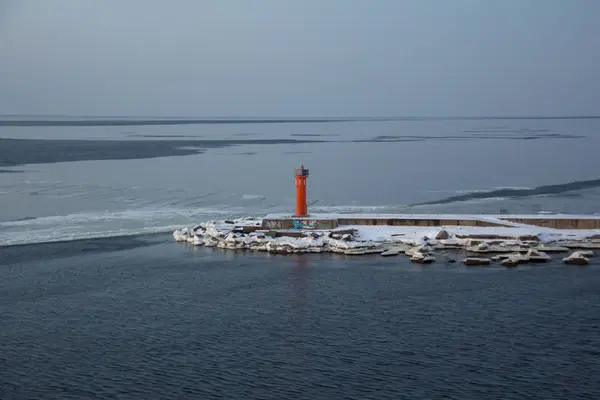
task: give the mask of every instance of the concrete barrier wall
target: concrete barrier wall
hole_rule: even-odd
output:
[[[309,226],[313,227],[312,229],[319,229],[324,230],[338,228],[338,220],[334,219],[330,219],[324,220],[325,219],[312,220],[309,218],[305,219],[264,219],[262,223],[262,227],[266,229],[294,229],[294,221],[297,221],[308,227]],[[310,229],[312,228],[305,228]]]
[[[289,219],[263,219],[262,224],[263,228],[268,229],[291,229],[292,225],[292,221]]]
[[[557,229],[600,229],[600,218],[596,219],[586,218],[579,219],[573,218],[526,218],[501,218],[504,220],[512,222],[532,225],[541,227],[545,227]]]
[[[333,219],[331,220],[317,220],[317,229],[333,229],[338,227],[339,225],[338,220]]]
[[[437,219],[387,218],[376,218],[370,219],[358,218],[323,219],[311,220],[310,218],[302,219],[294,219],[290,218],[278,219],[275,218],[271,219],[264,219],[262,226],[265,229],[294,229],[296,223],[300,222],[309,229],[320,229],[324,230],[336,228],[340,226],[356,225],[371,226],[411,226],[428,227],[451,226],[492,227],[510,227],[510,225],[482,220],[472,219],[457,220],[453,219]],[[510,222],[526,224],[535,226],[559,229],[600,229],[600,218],[596,219],[556,218],[513,218],[509,217],[500,219]]]

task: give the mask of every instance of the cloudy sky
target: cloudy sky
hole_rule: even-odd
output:
[[[0,0],[0,113],[41,113],[86,115],[201,116],[311,116],[582,115],[600,115],[600,0],[241,0],[111,0],[93,1],[71,0]]]

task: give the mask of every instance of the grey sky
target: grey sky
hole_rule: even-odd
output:
[[[466,115],[565,115],[600,114],[600,1],[596,0],[301,0],[234,0],[192,1],[109,0],[95,1],[69,0],[0,0],[0,113],[60,113],[86,115],[291,116]]]

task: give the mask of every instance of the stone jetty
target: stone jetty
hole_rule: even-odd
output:
[[[548,253],[573,253],[563,259],[566,264],[589,264],[590,250],[600,249],[600,218],[593,216],[556,215],[550,216],[440,215],[365,215],[343,214],[339,215],[313,215],[301,218],[282,215],[270,215],[263,218],[250,217],[217,221],[209,221],[175,231],[172,235],[176,241],[189,243],[196,246],[216,247],[220,249],[262,251],[281,254],[333,252],[352,256],[372,254],[389,257],[405,254],[413,263],[428,264],[436,262],[435,252],[447,250],[463,251],[467,256],[462,262],[466,265],[488,265],[495,263],[509,267],[527,263],[547,262],[553,258]]]

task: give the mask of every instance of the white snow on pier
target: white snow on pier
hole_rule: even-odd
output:
[[[360,254],[379,253],[393,254],[398,247],[403,252],[415,246],[422,246],[440,249],[447,248],[462,248],[479,252],[494,252],[494,247],[484,247],[490,244],[503,251],[517,251],[534,246],[545,246],[554,245],[566,248],[595,249],[600,247],[600,230],[568,229],[553,229],[509,222],[506,227],[437,226],[344,225],[337,228],[324,230],[306,229],[271,230],[263,227],[261,218],[241,218],[233,220],[211,221],[201,223],[193,227],[176,230],[173,234],[176,241],[188,242],[196,245],[232,249],[243,249],[276,253],[335,252],[356,255]],[[330,219],[338,217],[333,215],[315,216],[311,215],[310,219]],[[464,216],[451,216],[443,215],[439,219],[456,219],[465,220]],[[366,218],[381,218],[381,216],[364,216],[350,215],[351,219]],[[431,215],[414,217],[418,219],[431,219],[436,217]],[[486,220],[505,223],[505,221],[486,216]],[[285,218],[289,216],[269,215],[268,218]],[[482,216],[473,216],[474,219],[483,220]],[[348,214],[340,218],[349,218]],[[385,218],[394,218],[386,214]],[[403,214],[401,219],[408,219]]]

